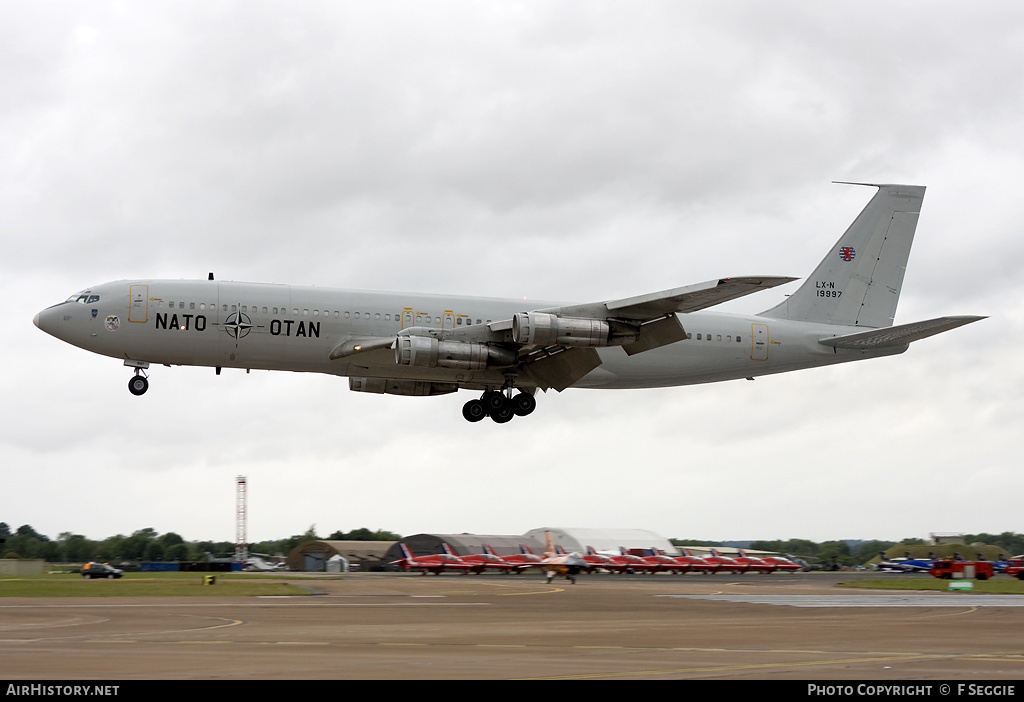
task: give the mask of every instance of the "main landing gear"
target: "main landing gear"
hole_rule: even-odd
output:
[[[509,421],[515,416],[525,416],[533,412],[536,407],[536,400],[532,394],[522,391],[512,396],[510,390],[508,396],[502,392],[488,389],[478,400],[471,400],[463,406],[463,417],[470,422],[478,422],[488,415],[495,423],[505,423]]]

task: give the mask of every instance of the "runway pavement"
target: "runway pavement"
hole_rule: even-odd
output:
[[[25,680],[240,679],[784,679],[829,680],[933,679],[970,681],[1024,678],[1024,599],[957,594],[844,590],[833,586],[857,574],[735,575],[582,576],[576,586],[560,580],[548,586],[541,576],[356,574],[333,579],[296,579],[318,595],[283,598],[7,598],[0,601],[0,678]]]

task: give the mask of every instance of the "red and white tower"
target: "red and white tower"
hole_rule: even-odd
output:
[[[236,542],[235,561],[245,564],[248,560],[248,548],[246,528],[247,516],[247,509],[246,505],[247,499],[247,480],[245,476],[236,476]]]

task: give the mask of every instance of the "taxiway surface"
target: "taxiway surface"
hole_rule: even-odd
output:
[[[29,680],[232,679],[798,679],[817,680],[858,679],[1019,679],[1024,677],[1024,610],[1017,602],[951,593],[911,593],[838,589],[834,583],[857,577],[856,573],[734,576],[583,576],[575,587],[561,580],[547,586],[541,576],[358,574],[332,579],[300,579],[316,596],[280,598],[7,598],[0,601],[0,678]],[[89,581],[101,588],[118,582]]]

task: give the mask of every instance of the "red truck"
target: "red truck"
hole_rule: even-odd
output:
[[[1012,577],[1016,577],[1019,579],[1024,580],[1024,558],[1016,558],[1008,560],[1004,573]]]
[[[929,572],[933,577],[944,579],[976,579],[980,581],[992,578],[994,573],[993,564],[988,561],[968,561],[945,559],[935,559]]]

